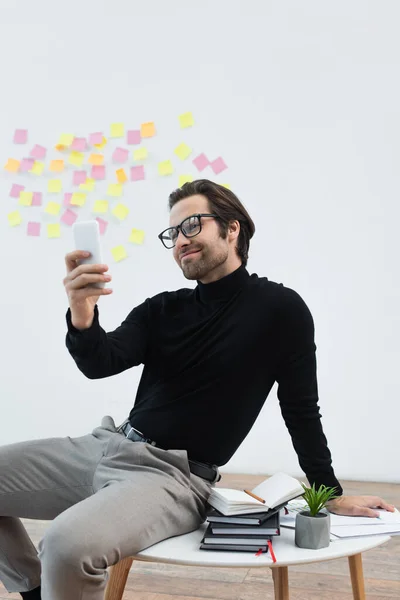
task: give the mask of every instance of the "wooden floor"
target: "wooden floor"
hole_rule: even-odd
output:
[[[234,569],[189,567],[140,562],[134,563],[128,579],[124,600],[195,600],[200,599],[217,600],[274,600],[271,571],[269,568],[246,568]],[[353,600],[348,567],[348,559],[344,558],[326,562],[289,567],[290,600]],[[363,553],[363,560],[366,594],[367,600],[379,600],[400,599],[400,536],[391,539],[387,544]],[[364,483],[341,480],[345,494],[370,495],[378,495],[400,509],[400,484]],[[240,489],[253,487],[263,480],[265,476],[225,474],[218,485]],[[24,519],[23,522],[36,547],[50,522],[45,521],[33,521]],[[0,600],[20,599],[20,594],[8,594],[0,582]]]

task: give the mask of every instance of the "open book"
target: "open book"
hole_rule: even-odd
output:
[[[264,512],[286,502],[303,494],[304,490],[298,480],[280,471],[262,482],[250,491],[254,494],[265,500],[265,504],[253,498],[244,491],[227,488],[213,488],[207,502],[222,514],[227,516],[251,513]]]

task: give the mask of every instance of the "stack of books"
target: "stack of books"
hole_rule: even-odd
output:
[[[280,535],[280,509],[284,507],[288,501],[303,494],[304,490],[298,480],[284,473],[277,473],[260,484],[250,491],[244,491],[226,488],[214,488],[211,492],[208,502],[210,506],[207,518],[208,526],[200,545],[200,549],[207,550],[213,550],[251,552],[267,552],[271,546],[271,538]]]

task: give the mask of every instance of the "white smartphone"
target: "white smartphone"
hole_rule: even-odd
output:
[[[90,221],[83,221],[74,223],[72,227],[73,231],[75,248],[77,250],[87,251],[92,254],[87,258],[79,259],[79,264],[103,264],[101,247],[99,225],[95,219]],[[92,285],[95,287],[104,288],[106,282],[98,282]]]

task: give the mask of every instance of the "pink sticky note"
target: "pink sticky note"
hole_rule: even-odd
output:
[[[25,144],[27,141],[27,134],[28,134],[27,130],[20,129],[16,129],[14,135],[14,140],[13,138],[14,143],[21,144]]]
[[[99,217],[96,218],[96,219],[99,224],[99,230],[101,235],[103,235],[105,232],[107,228],[108,222],[104,220]]]
[[[93,179],[100,180],[105,179],[106,175],[105,165],[93,165],[91,168],[91,178]]]
[[[131,167],[130,171],[131,177],[131,181],[135,181],[144,180],[145,178],[144,166],[142,164],[141,166],[137,166]]]
[[[30,236],[40,236],[41,223],[39,222],[28,222],[27,227],[27,235]]]
[[[67,209],[63,214],[60,220],[63,223],[69,226],[70,226],[75,222],[77,218],[77,214],[72,211],[73,210]]]
[[[20,167],[20,171],[22,172],[26,172],[31,170],[35,162],[33,158],[24,158],[21,160]]]
[[[98,144],[102,144],[103,139],[103,135],[101,132],[97,132],[89,135],[89,143],[92,145]]]
[[[84,152],[86,149],[86,138],[81,138],[75,137],[70,147],[71,150],[75,151]]]
[[[10,197],[19,198],[20,192],[24,190],[25,188],[25,186],[18,184],[13,184],[10,191]]]
[[[211,162],[210,165],[212,169],[215,174],[218,174],[227,168],[227,166],[222,158],[223,157],[218,157],[218,158]]]
[[[209,164],[209,160],[207,158],[204,153],[203,153],[199,155],[192,161],[196,168],[200,171],[204,170]]]
[[[41,159],[45,158],[46,154],[47,151],[45,147],[36,144],[32,149],[30,152],[30,157],[31,157],[37,160],[41,160]]]
[[[71,203],[72,193],[67,192],[69,193],[64,193],[64,197],[63,204],[65,206],[71,206]]]
[[[123,163],[127,160],[129,155],[129,151],[125,149],[121,148],[116,148],[113,153],[112,157],[113,161],[119,163]]]
[[[136,144],[140,144],[141,142],[141,137],[140,130],[128,130],[127,133],[127,144],[135,145]]]
[[[31,206],[41,206],[42,204],[42,192],[33,192],[33,195],[32,202]]]
[[[74,185],[78,185],[86,182],[87,176],[87,175],[86,171],[82,170],[80,171],[74,171],[73,176],[73,183]]]

